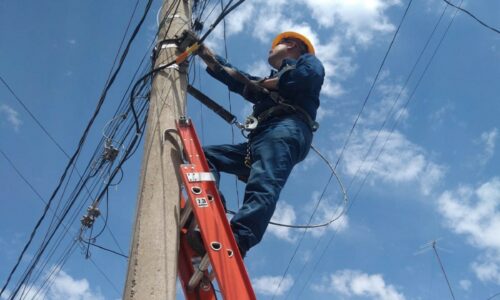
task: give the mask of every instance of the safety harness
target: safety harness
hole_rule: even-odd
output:
[[[314,133],[319,127],[319,123],[315,122],[309,114],[309,113],[299,106],[292,104],[284,98],[276,91],[270,91],[262,87],[262,92],[270,97],[274,101],[275,105],[257,115],[253,115],[248,116],[245,122],[246,130],[250,131],[256,128],[259,122],[262,122],[273,117],[293,114],[297,114],[310,128]],[[223,66],[218,63],[219,72],[224,72],[238,81],[245,85],[254,84],[250,79],[235,69]],[[296,65],[287,65],[270,77],[263,78],[260,82],[262,82],[270,78],[278,78],[285,73],[296,68]]]
[[[319,124],[313,120],[307,112],[302,108],[296,105],[289,104],[284,102],[282,97],[276,92],[270,92],[270,96],[277,104],[255,116],[250,114],[243,123],[238,122],[237,117],[202,92],[191,85],[188,85],[187,92],[219,116],[228,123],[236,126],[244,132],[250,132],[257,127],[258,123],[263,122],[273,117],[288,115],[296,113],[306,123],[314,133],[319,128]]]
[[[253,114],[248,116],[243,124],[237,121],[237,118],[230,112],[191,85],[189,85],[187,91],[194,97],[214,112],[231,125],[236,125],[241,131],[243,135],[248,139],[246,155],[243,163],[250,169],[252,161],[251,148],[251,134],[253,130],[257,128],[258,124],[274,117],[295,114],[305,122],[313,132],[317,131],[319,124],[313,120],[309,113],[299,106],[290,103],[276,91],[270,91],[264,88],[260,91],[266,94],[274,101],[275,105],[255,116]],[[218,71],[223,72],[239,81],[245,85],[255,84],[251,80],[237,70],[217,64]],[[278,77],[288,71],[295,69],[295,66],[287,65],[278,72],[269,78]],[[264,77],[261,81],[268,79]]]

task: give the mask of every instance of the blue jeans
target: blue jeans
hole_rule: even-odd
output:
[[[232,145],[221,145],[205,147],[204,151],[210,167],[218,182],[220,178],[220,171],[233,174],[246,181],[246,185],[243,204],[231,221],[233,232],[243,255],[252,247],[260,242],[273,214],[281,191],[294,166],[305,158],[310,148],[312,140],[312,133],[308,125],[296,115],[290,115],[273,118],[262,122],[251,135],[249,140],[251,153],[251,168],[246,167],[244,162],[247,151],[247,143]]]

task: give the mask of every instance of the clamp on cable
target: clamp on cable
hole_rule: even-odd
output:
[[[82,225],[89,228],[92,227],[95,221],[100,215],[101,213],[98,207],[93,205],[90,205],[87,210],[87,214],[82,217],[81,221]]]

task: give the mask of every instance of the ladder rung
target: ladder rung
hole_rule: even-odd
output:
[[[208,254],[205,254],[205,255],[201,261],[198,268],[190,279],[188,283],[188,289],[192,290],[196,288],[199,284],[204,275],[204,273],[208,268],[210,265],[210,260]]]
[[[185,204],[184,208],[182,210],[180,220],[180,227],[178,228],[183,228],[188,220],[192,212],[192,208],[190,204],[190,201],[186,201]]]

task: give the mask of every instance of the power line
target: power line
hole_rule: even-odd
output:
[[[414,0],[410,0],[401,19],[396,31],[395,32],[387,50],[380,65],[375,77],[369,90],[367,95],[364,100],[361,108],[354,122],[340,153],[334,168],[336,169],[339,163],[342,158],[343,154],[356,126],[363,111],[372,92],[376,84],[383,67],[390,52],[400,29],[406,17],[408,11],[413,1]]]
[[[454,296],[452,288],[448,279],[448,277],[445,270],[439,255],[437,251],[436,245],[436,241],[433,241],[432,246],[434,252],[438,261],[449,288],[450,293],[453,299],[455,300],[455,296]]]
[[[361,115],[372,92],[388,56],[392,47],[405,19],[413,0],[410,0],[407,6],[396,30],[381,63],[374,79],[367,95],[351,129],[340,153],[335,165],[331,171],[335,171],[342,157],[348,143],[351,137],[355,127]],[[287,265],[278,285],[273,294],[272,300],[274,299],[292,263],[305,236],[307,228],[303,233]],[[310,223],[319,205],[326,192],[326,188],[332,179],[335,173],[332,173],[328,180],[327,184],[321,195],[311,216],[309,222]]]
[[[0,292],[0,296],[2,295],[9,283],[13,275],[20,263],[32,241],[37,231],[45,217],[50,206],[55,196],[58,192],[70,167],[74,162],[80,152],[88,134],[105,100],[107,93],[114,82],[126,58],[131,45],[138,33],[152,4],[152,0],[149,0],[146,6],[142,17],[136,26],[121,56],[118,66],[109,79],[101,95],[96,108],[81,137],[77,148],[73,155],[70,159],[60,179],[58,184],[52,194],[41,216],[37,222],[27,242],[23,248],[13,268],[10,272],[6,281]],[[14,298],[18,289],[12,295]]]
[[[440,24],[445,14],[448,7],[449,6],[445,5],[441,14],[434,26],[430,34],[427,39],[423,48],[421,49],[417,59],[416,60],[407,76],[404,83],[401,88],[390,109],[372,141],[361,162],[358,168],[352,177],[347,189],[349,191],[353,183],[358,176],[358,175],[366,161],[381,133],[383,129],[386,125],[392,115],[395,108],[407,86],[421,60]]]
[[[46,278],[36,293],[32,298],[36,298],[39,293],[43,290],[45,285],[50,281],[50,279],[56,271],[56,269],[61,269],[64,264],[63,261],[66,261],[72,251],[72,245],[63,253],[65,253],[62,257],[59,263],[56,264],[57,268],[53,268],[50,273]],[[10,158],[6,155],[4,151],[0,149],[0,152],[2,155],[8,162],[18,175],[30,188],[40,199],[42,202],[47,203],[40,194],[19,170]],[[28,293],[35,285],[24,285],[24,289],[20,297],[22,299],[24,294]],[[102,249],[116,254],[122,256],[126,257],[124,255],[112,250],[93,244],[92,245]],[[63,224],[68,231],[69,227]],[[99,270],[104,276],[103,271]],[[96,264],[96,268],[98,267]]]
[[[120,165],[115,170],[121,171],[121,164],[129,158],[132,154],[134,152],[137,150],[137,147],[133,147],[133,145],[137,140],[137,138],[134,138],[134,141],[130,144],[132,145],[126,152],[127,154],[125,155],[123,160]],[[112,181],[112,179],[116,173],[115,171],[110,177],[108,183],[104,189],[104,191],[106,191],[108,186],[109,186]],[[125,134],[125,136],[129,133],[130,133],[133,128],[134,123],[132,122],[128,128],[128,133]],[[140,113],[139,114],[144,116],[144,118],[147,114],[146,110],[146,114]],[[69,211],[69,207],[64,210],[66,210],[65,214]],[[72,200],[70,206],[73,205],[74,200]],[[78,195],[80,191],[77,191],[76,195]],[[45,245],[42,247],[44,248],[47,246]],[[142,136],[141,134],[139,138],[143,137]],[[52,234],[50,238],[52,238],[53,234]],[[144,83],[148,82],[149,81],[145,81]],[[100,194],[100,196],[98,198],[102,196]],[[97,174],[97,170],[96,173],[94,174]],[[145,123],[146,122],[142,123],[145,124]],[[142,92],[142,87],[141,90]]]
[[[16,173],[29,187],[38,197],[44,204],[48,204],[47,203],[41,195],[27,179],[19,170],[9,157],[6,154],[1,148],[0,151],[0,152],[14,170]]]
[[[96,244],[91,242],[84,242],[87,244],[95,247],[100,249],[117,255],[125,258],[128,259],[128,256],[127,256],[123,254],[113,250]]]
[[[32,262],[31,266],[25,274],[27,276],[29,275],[37,263],[38,259],[39,261],[40,256],[43,252],[52,238],[60,224],[61,223],[57,224],[49,238],[47,242],[40,248],[39,253],[36,257],[36,259],[32,260]],[[79,184],[80,188],[73,193],[74,194],[73,198],[74,198],[70,203],[64,210],[65,210],[64,217],[69,211],[69,210],[80,193],[81,189],[82,186],[86,186],[86,185],[88,178],[84,181],[82,180],[81,179]],[[122,161],[119,167],[118,167],[114,170],[121,170],[120,166],[123,162],[124,162],[129,158],[131,154],[137,150],[137,147],[131,147],[125,152],[127,153]],[[132,146],[135,142],[139,141],[142,136],[141,134],[137,139],[137,135],[131,143]],[[109,183],[105,185],[107,186],[111,186],[109,184],[116,173],[115,171],[109,178]],[[129,127],[128,133],[133,127],[133,121]],[[90,175],[90,177],[92,177],[96,175],[98,171],[97,169],[94,173],[94,175]],[[124,102],[122,97],[122,101],[120,105],[121,107]],[[23,284],[24,280],[20,282],[20,285]],[[61,235],[60,241],[62,241],[62,239],[63,235]],[[101,145],[102,145],[102,141],[101,143],[98,147],[98,150]],[[116,237],[115,239],[113,235],[112,236],[116,243]],[[52,249],[55,250],[57,246],[57,245]],[[171,7],[172,8],[175,3],[176,2],[174,2]],[[87,168],[88,171],[90,166],[90,164]],[[25,277],[25,279],[29,278],[30,277]],[[125,133],[125,136],[127,136],[127,133]],[[142,115],[142,111],[140,114]],[[144,57],[143,60],[144,62]],[[142,61],[141,64],[142,66]],[[129,87],[130,89],[130,84]]]
[[[490,300],[498,296],[500,296],[500,292],[499,292],[495,294],[494,294],[486,299],[486,300]]]
[[[408,98],[404,106],[405,109],[409,104],[426,73],[434,59],[452,25],[457,13],[455,13],[448,24],[436,47],[417,82],[414,88]],[[400,112],[389,134],[372,164],[370,169],[365,176],[361,184],[356,193],[352,198],[348,211],[350,210],[357,199],[361,190],[372,171],[374,164],[378,159],[384,150],[387,143],[399,122],[402,116],[402,112]],[[334,239],[336,235],[337,231],[336,230],[323,250],[317,262],[312,269],[309,277],[300,292],[299,295],[303,292],[312,275],[314,270],[318,267],[319,263],[326,253],[327,250],[330,246]],[[463,1],[460,2],[460,6]]]
[[[467,10],[462,8],[460,5],[458,6],[452,3],[447,0],[443,0],[446,4],[455,8],[465,13],[471,17],[483,26],[492,31],[498,34],[500,34],[500,30],[493,27],[489,25],[484,22]]]
[[[8,90],[11,94],[30,116],[37,124],[42,130],[57,147],[62,153],[64,153],[67,158],[70,158],[69,154],[65,151],[62,147],[48,131],[42,124],[38,119],[25,104],[1,75],[0,76],[0,80]]]

